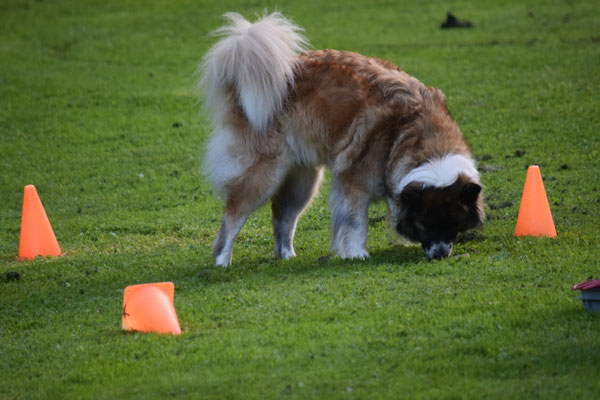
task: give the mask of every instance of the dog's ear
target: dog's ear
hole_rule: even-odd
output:
[[[469,210],[469,215],[467,219],[467,229],[477,227],[482,225],[484,219],[483,202],[480,195],[483,187],[480,184],[472,182],[466,182],[462,188],[460,196],[463,203],[466,204]]]
[[[469,182],[463,185],[460,195],[461,201],[467,204],[473,204],[477,202],[480,193],[482,189],[481,185],[473,182]]]
[[[417,210],[423,207],[423,192],[419,186],[420,185],[410,184],[403,189],[400,195],[400,200],[403,207],[407,207],[414,210]]]

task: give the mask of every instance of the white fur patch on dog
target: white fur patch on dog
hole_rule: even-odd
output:
[[[247,167],[247,163],[240,155],[231,155],[229,148],[234,144],[235,136],[229,129],[220,127],[216,129],[212,133],[206,148],[204,159],[204,174],[213,184],[217,192],[220,196],[224,196],[225,192],[224,186],[227,182],[240,176]]]
[[[479,173],[474,162],[471,158],[458,154],[448,154],[441,158],[430,160],[412,170],[402,178],[396,189],[396,193],[400,193],[407,185],[413,182],[419,182],[423,184],[423,188],[433,187],[440,188],[446,187],[452,185],[457,179],[460,174],[466,175],[476,182],[479,182]]]

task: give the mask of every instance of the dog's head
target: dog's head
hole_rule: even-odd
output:
[[[460,174],[453,184],[443,187],[426,186],[421,182],[415,181],[405,186],[395,199],[396,217],[394,222],[397,232],[413,241],[420,243],[430,259],[435,258],[444,258],[449,256],[458,233],[481,225],[483,220],[482,186],[473,179]]]

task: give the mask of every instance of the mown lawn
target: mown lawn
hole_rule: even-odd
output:
[[[0,5],[0,398],[377,398],[596,398],[600,387],[600,315],[585,313],[571,285],[600,276],[600,9],[595,1],[505,1],[351,2],[131,1],[4,1]],[[195,65],[215,39],[206,34],[220,25],[223,12],[236,11],[250,17],[266,8],[280,10],[304,27],[314,47],[351,50],[393,61],[425,83],[441,88],[480,165],[487,203],[488,220],[482,229],[463,236],[449,259],[429,262],[420,247],[403,243],[386,228],[382,203],[371,207],[368,249],[372,257],[366,262],[350,262],[328,257],[328,180],[314,205],[299,222],[295,260],[273,260],[269,206],[252,215],[237,241],[232,268],[214,268],[209,249],[220,223],[221,204],[200,173],[201,149],[210,129],[193,94]],[[129,284],[172,280],[175,285],[175,305],[183,333],[178,337],[124,332],[120,330],[123,289]],[[17,261],[23,186],[35,184],[65,256],[28,262]],[[540,165],[558,233],[556,239],[514,238],[513,231],[528,164]],[[448,10],[474,23],[472,29],[440,30]]]

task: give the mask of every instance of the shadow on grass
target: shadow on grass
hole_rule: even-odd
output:
[[[389,248],[372,251],[368,260],[344,260],[329,254],[316,258],[308,258],[301,255],[289,260],[279,260],[272,257],[242,258],[235,260],[232,266],[225,268],[214,266],[200,269],[193,278],[205,284],[214,284],[233,281],[253,276],[261,276],[279,280],[292,276],[315,274],[333,275],[343,273],[366,271],[382,267],[388,267],[401,269],[428,261],[420,246],[395,246]],[[176,274],[173,279],[190,280],[189,271],[180,271],[180,274]]]

